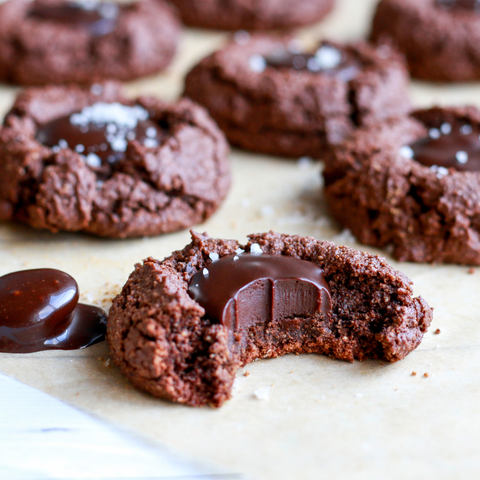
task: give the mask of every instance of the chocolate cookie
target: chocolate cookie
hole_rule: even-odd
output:
[[[120,294],[114,299],[107,325],[107,336],[112,356],[123,372],[136,386],[156,396],[195,406],[211,405],[219,407],[231,397],[232,385],[238,368],[257,359],[275,357],[290,353],[317,353],[348,361],[372,358],[395,362],[403,358],[418,346],[432,319],[432,310],[423,299],[413,297],[411,281],[386,263],[382,258],[308,237],[282,235],[271,232],[249,236],[249,243],[244,246],[233,240],[217,240],[193,232],[191,244],[162,261],[150,258],[137,265]]]
[[[134,101],[126,100],[117,83],[95,84],[90,90],[76,87],[48,87],[41,89],[30,88],[19,94],[0,131],[0,219],[22,221],[40,229],[88,232],[98,236],[123,238],[154,235],[179,230],[205,220],[216,210],[227,193],[230,182],[229,165],[227,159],[228,148],[224,137],[204,109],[185,99],[170,105],[151,97],[141,97]]]
[[[126,81],[159,72],[169,64],[175,52],[180,32],[179,22],[171,6],[159,0],[141,0],[131,3],[118,3],[109,1],[85,0],[10,0],[0,5],[0,81],[26,85],[60,84],[70,82],[88,84],[105,79],[115,79]]]
[[[296,42],[263,36],[255,36],[245,43],[233,42],[200,62],[186,77],[185,94],[206,107],[232,144],[256,152],[291,157],[310,156],[319,158],[333,145],[338,143],[357,126],[371,124],[389,117],[407,113],[409,106],[407,94],[408,78],[406,70],[398,56],[385,46],[376,49],[362,42],[344,45],[323,41],[314,52],[309,53],[301,50]]]
[[[241,29],[250,30],[287,29],[315,23],[329,13],[334,4],[334,0],[230,0],[226,2],[222,0],[168,0],[179,9],[183,21],[188,25],[196,27],[225,30],[237,30]]]
[[[378,126],[360,129],[327,160],[324,173],[326,197],[333,215],[341,224],[350,229],[360,242],[383,248],[392,248],[394,257],[402,261],[480,265],[480,110],[469,108],[435,108],[413,112],[412,116],[387,122]]]
[[[378,5],[371,32],[371,39],[375,42],[392,42],[406,55],[411,73],[415,78],[432,81],[470,81],[480,79],[480,3],[476,0],[382,0]]]

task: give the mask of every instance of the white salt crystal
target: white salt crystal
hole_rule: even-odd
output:
[[[255,390],[253,394],[259,400],[265,401],[269,401],[270,389],[271,388],[267,386],[265,387],[261,387]]]
[[[255,243],[251,245],[250,249],[250,253],[254,255],[259,255],[263,254],[263,250],[261,248],[259,244]]]
[[[265,69],[267,65],[264,57],[258,54],[253,54],[249,59],[249,65],[251,70],[257,73],[262,73]]]

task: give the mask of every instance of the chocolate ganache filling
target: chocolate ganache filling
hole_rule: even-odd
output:
[[[77,282],[68,274],[54,269],[37,269],[16,272],[0,277],[0,351],[11,353],[27,353],[53,349],[69,350],[84,348],[105,339],[106,316],[102,309],[88,305],[78,304],[79,294]]]
[[[233,331],[239,333],[246,332],[251,326],[267,324],[293,318],[311,318],[315,316],[328,314],[331,308],[331,300],[328,286],[322,269],[312,262],[282,255],[238,253],[240,254],[226,256],[209,264],[206,268],[196,273],[190,281],[188,289],[190,296],[204,308],[207,316],[210,320],[224,325]]]
[[[473,11],[480,12],[480,0],[436,0],[437,5],[442,8],[455,11],[456,10]]]
[[[105,163],[113,164],[125,158],[128,142],[136,140],[149,149],[158,147],[165,131],[156,123],[149,119],[148,111],[139,105],[129,106],[118,103],[107,103],[99,102],[85,108],[81,111],[55,119],[37,129],[36,139],[56,152],[68,148],[77,152],[85,157],[87,164],[94,168],[99,168]]]
[[[435,128],[430,128],[428,136],[417,141],[407,147],[403,147],[402,153],[405,157],[413,159],[426,166],[446,169],[453,168],[460,171],[480,172],[480,129],[474,128],[470,125],[466,124],[457,129],[452,127],[449,123],[444,123],[439,129]]]
[[[341,50],[330,45],[323,44],[313,53],[304,53],[283,49],[265,56],[257,55],[253,55],[250,59],[250,65],[251,69],[258,72],[262,72],[265,68],[269,67],[277,69],[282,69],[308,72],[327,75],[339,78],[345,81],[350,81],[357,75],[360,69],[360,64]]]
[[[45,21],[49,21],[59,23],[73,27],[85,28],[88,32],[95,36],[103,36],[113,31],[116,27],[120,6],[113,2],[101,2],[94,0],[79,0],[46,4],[33,4],[28,13],[29,17]]]

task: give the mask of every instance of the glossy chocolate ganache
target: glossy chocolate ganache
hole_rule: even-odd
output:
[[[38,128],[36,138],[41,143],[51,148],[55,152],[68,148],[75,151],[85,157],[87,164],[93,168],[107,167],[125,158],[128,143],[135,140],[148,149],[158,147],[165,132],[158,124],[150,119],[148,111],[139,105],[130,106],[117,103],[109,103],[99,102],[84,108],[78,112],[57,118]]]
[[[0,277],[0,352],[15,353],[28,353],[51,349],[70,350],[83,348],[104,340],[106,328],[106,314],[99,308],[78,303],[79,293],[77,282],[68,274],[54,269],[35,269],[11,273]]]
[[[466,172],[480,172],[480,129],[467,124],[458,127],[454,127],[448,123],[444,123],[438,128],[431,128],[427,136],[422,138],[408,146],[402,148],[401,153],[405,158],[411,158],[420,163],[426,166],[438,169],[453,169]]]
[[[79,0],[75,1],[63,1],[55,2],[50,4],[44,3],[39,4],[34,2],[28,12],[28,17],[46,22],[53,22],[62,24],[69,27],[84,29],[94,36],[102,36],[112,32],[116,28],[118,16],[121,8],[120,5],[114,2],[101,2],[94,0]]]
[[[189,295],[205,309],[206,315],[211,321],[223,324],[235,332],[246,332],[251,326],[268,324],[291,318],[309,318],[318,313],[327,314],[331,309],[331,300],[329,291],[322,269],[312,262],[282,255],[256,254],[239,252],[235,255],[230,255],[214,261],[193,276],[189,284]]]
[[[286,48],[275,51],[267,55],[253,55],[250,59],[250,68],[257,72],[261,72],[268,68],[274,68],[280,70],[286,70],[301,71],[326,75],[338,78],[345,81],[350,81],[357,75],[361,68],[360,63],[349,55],[344,51],[328,44],[321,44],[315,52],[311,53],[302,52],[297,49]]]

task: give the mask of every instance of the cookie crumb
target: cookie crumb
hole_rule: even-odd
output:
[[[429,373],[427,371],[425,374],[424,372],[424,377],[427,378],[429,377]]]
[[[473,274],[475,273],[475,269],[472,267],[470,267],[467,272],[469,274]]]
[[[415,372],[414,370],[411,374],[412,376],[416,376],[417,374],[416,370]]]
[[[251,374],[250,373],[249,371],[245,371],[244,374],[245,377],[247,377]]]
[[[437,335],[441,333],[441,330],[438,328],[437,328],[434,333],[435,334]]]

